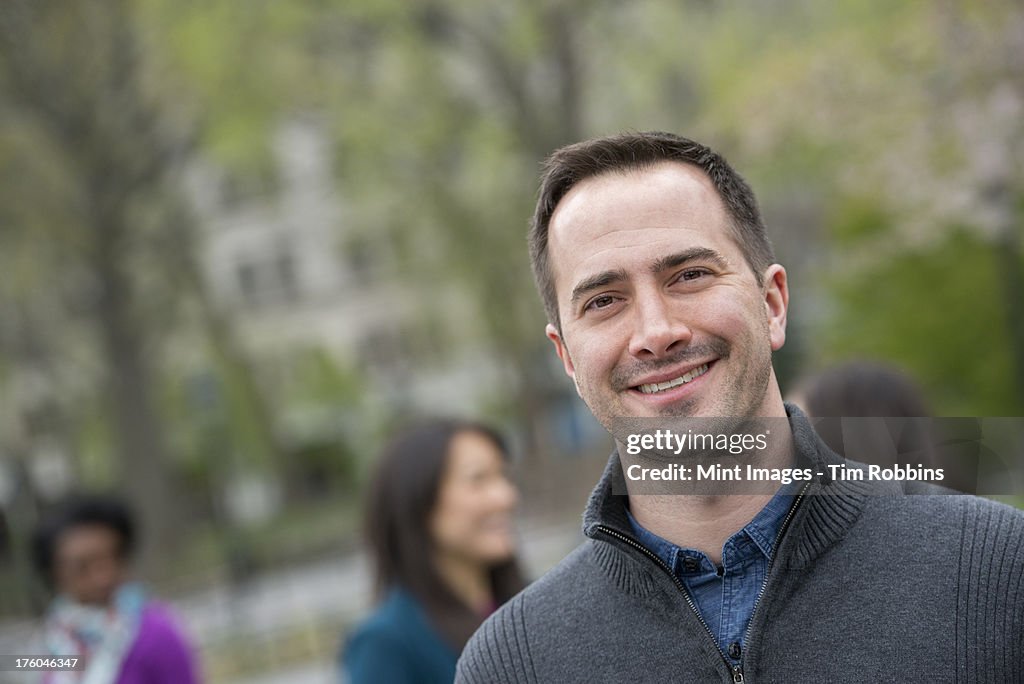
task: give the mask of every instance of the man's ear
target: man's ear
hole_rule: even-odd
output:
[[[765,272],[765,290],[764,299],[770,335],[771,347],[774,352],[781,349],[785,343],[787,315],[789,299],[786,268],[778,264],[773,264]]]
[[[574,382],[579,394],[579,387],[576,381],[574,365],[569,354],[566,346],[558,330],[552,324],[548,324],[545,329],[546,336],[550,339],[554,346],[559,359],[562,361],[565,372]]]

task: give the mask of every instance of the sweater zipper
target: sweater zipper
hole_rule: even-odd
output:
[[[684,598],[687,604],[697,617],[714,644],[727,668],[730,670],[734,684],[741,684],[745,681],[742,665],[733,666],[719,645],[717,639],[698,609],[685,586],[663,560],[640,543],[622,534],[603,525],[599,525],[594,528],[635,548],[651,559],[668,574]],[[744,642],[749,643],[750,631],[757,608],[765,591],[776,554],[774,553],[794,514],[802,500],[810,484],[806,483],[798,494],[794,503],[787,514],[776,538],[772,556],[765,574],[765,578],[755,601],[744,637]]]
[[[689,593],[683,584],[662,559],[645,547],[631,538],[624,535],[603,525],[598,525],[595,529],[619,540],[635,548],[650,558],[667,573],[683,596],[687,604],[697,617],[714,644],[723,661],[732,674],[734,682],[738,684],[744,681],[742,670],[740,666],[733,666],[719,645],[718,641],[693,601]]]
[[[809,482],[804,484],[789,510],[777,535],[761,587],[755,601],[744,635],[743,642],[749,645],[750,641],[750,635],[757,609],[764,594],[768,583],[781,540],[791,520],[799,506],[807,490],[810,486]],[[734,682],[743,682],[742,665],[742,655],[741,664],[738,668],[739,672],[739,679],[736,678],[736,671],[734,668]]]
[[[792,518],[799,506],[807,490],[810,486],[810,481],[803,485],[794,502],[783,521],[783,523],[776,537],[772,552],[761,587],[755,601],[747,627],[744,634],[744,642],[749,644],[750,638],[750,633],[759,604],[765,592],[775,560],[780,542]]]

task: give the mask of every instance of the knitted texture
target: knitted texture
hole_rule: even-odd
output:
[[[1024,513],[1001,504],[965,495],[911,494],[897,482],[825,481],[811,484],[792,517],[750,624],[742,659],[745,684],[812,682],[1024,682]],[[623,476],[614,454],[584,513],[584,532],[588,539],[562,562],[489,618],[468,644],[459,662],[456,681],[463,684],[637,682],[733,682],[737,673],[730,670],[716,644],[676,583],[646,552],[632,544],[623,498],[611,494],[615,479]],[[820,442],[803,416],[794,410],[791,417],[798,458],[818,466],[844,462]]]

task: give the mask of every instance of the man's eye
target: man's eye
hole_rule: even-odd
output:
[[[699,278],[702,276],[707,275],[707,271],[703,269],[688,269],[681,272],[679,280],[682,281],[691,281]]]
[[[587,305],[586,308],[590,310],[595,310],[605,308],[609,306],[614,302],[614,298],[610,295],[604,295],[593,298]]]

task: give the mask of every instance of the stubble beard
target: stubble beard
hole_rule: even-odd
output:
[[[627,415],[624,407],[618,398],[632,387],[634,379],[673,366],[685,365],[711,357],[716,359],[715,364],[735,360],[732,345],[722,338],[714,337],[706,342],[688,347],[681,352],[655,362],[639,362],[615,367],[610,376],[610,393],[595,392],[577,375],[578,390],[591,412],[609,433],[613,433],[614,420],[625,418],[695,418],[702,400],[697,397],[676,403],[650,415]],[[747,418],[757,414],[764,402],[772,372],[770,350],[763,355],[755,352],[741,368],[732,369],[735,375],[727,380],[729,385],[716,391],[722,403],[714,409],[715,415],[701,417],[732,418]],[[745,339],[739,344],[754,344],[754,339]]]

